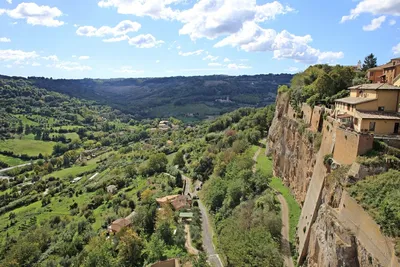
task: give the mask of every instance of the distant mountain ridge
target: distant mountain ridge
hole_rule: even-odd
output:
[[[265,74],[267,75],[241,76],[233,76],[219,75],[207,76],[152,78],[102,79],[55,79],[39,77],[28,77],[27,79],[34,85],[41,88],[66,94],[73,97],[95,100],[100,103],[109,105],[124,112],[132,114],[138,119],[160,117],[164,118],[172,116],[187,120],[198,120],[228,112],[241,107],[248,106],[259,107],[274,103],[278,86],[288,84],[294,75],[288,74]],[[4,79],[22,79],[19,77],[14,77],[0,76]]]

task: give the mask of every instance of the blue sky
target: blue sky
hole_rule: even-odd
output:
[[[301,71],[311,64],[321,63],[354,65],[372,51],[378,58],[378,64],[386,63],[389,59],[400,55],[400,0],[338,0],[332,1],[310,0],[267,1],[243,0],[35,0],[25,2],[18,0],[0,0],[0,75],[39,76],[62,78],[160,77],[164,76],[225,74],[232,75],[292,72]]]

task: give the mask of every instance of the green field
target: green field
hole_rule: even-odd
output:
[[[74,132],[70,133],[63,133],[65,134],[54,133],[50,134],[50,137],[53,137],[59,135],[64,135],[67,139],[71,139],[72,141],[75,140],[79,140],[80,138],[78,134]]]
[[[21,160],[22,159],[10,157],[3,155],[0,154],[0,161],[1,161],[9,165],[9,166],[13,166],[20,165],[25,163],[25,161]]]
[[[68,130],[72,130],[74,129],[83,128],[83,126],[77,125],[67,125],[65,126],[53,127],[54,130],[61,130],[59,129]]]
[[[213,107],[211,107],[205,104],[195,104],[179,106],[176,106],[172,104],[168,104],[170,105],[159,106],[152,109],[150,113],[152,117],[153,116],[161,118],[165,117],[165,110],[168,110],[168,114],[170,114],[170,116],[177,116],[195,112],[195,113],[199,113],[200,117],[204,117],[207,115],[219,115],[221,110],[221,109]]]
[[[15,139],[9,139],[4,141],[0,141],[0,150],[7,151],[11,151],[15,153],[16,154],[26,154],[29,156],[38,156],[39,153],[44,154],[51,155],[53,150],[53,146],[57,143],[55,142],[46,142],[37,140],[21,139],[23,140]]]
[[[294,244],[296,232],[296,228],[298,223],[299,218],[301,214],[301,209],[295,199],[292,195],[289,188],[285,186],[280,178],[273,177],[270,183],[270,187],[281,193],[284,198],[285,198],[289,208],[289,233],[290,243]],[[261,170],[263,173],[272,175],[273,166],[272,162],[269,158],[265,156],[265,148],[263,148],[257,160],[257,170]]]
[[[37,126],[40,124],[36,122],[28,119],[25,115],[15,115],[15,117],[17,117],[20,121],[21,119],[22,124],[27,125],[33,126]]]

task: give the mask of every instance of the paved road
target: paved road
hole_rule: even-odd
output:
[[[31,164],[32,163],[28,163],[20,165],[9,167],[4,169],[0,169],[0,173],[1,173],[11,170],[15,168],[27,166]]]
[[[216,252],[213,243],[213,233],[212,228],[209,222],[208,214],[206,209],[202,202],[199,200],[197,200],[199,204],[199,208],[201,213],[202,219],[202,228],[203,246],[206,253],[208,257],[208,260],[213,267],[223,267],[223,265],[218,254]],[[186,183],[185,192],[183,193],[187,194],[189,193],[193,196],[197,195],[196,191],[192,192],[191,189],[192,180],[188,177],[184,175],[182,175],[183,179],[185,179]]]
[[[281,211],[281,217],[282,223],[281,236],[282,234],[281,241],[281,246],[285,264],[286,267],[294,267],[293,261],[290,248],[289,237],[289,210],[288,205],[285,199],[282,195],[278,193],[277,196],[279,203],[280,201]],[[256,152],[253,158],[254,161],[257,162],[257,159],[261,151],[261,146]],[[257,171],[256,170],[256,162],[253,167],[253,172]]]

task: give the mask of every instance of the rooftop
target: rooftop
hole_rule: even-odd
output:
[[[179,215],[180,218],[193,218],[193,212],[181,212]]]
[[[166,203],[174,200],[181,195],[169,195],[171,196],[166,196],[161,198],[157,198],[156,200],[159,204],[164,203]]]
[[[365,98],[359,97],[345,97],[347,98],[336,99],[335,102],[340,102],[348,104],[359,104],[374,101],[378,99]]]
[[[130,225],[131,223],[131,221],[125,218],[121,218],[112,222],[112,224],[108,227],[109,231],[115,232],[117,233],[124,227],[126,227]]]
[[[360,89],[361,90],[400,90],[400,87],[392,85],[385,83],[374,83],[370,84],[365,84],[349,87],[350,90]]]
[[[400,113],[390,112],[371,111],[359,111],[357,110],[356,114],[363,119],[373,119],[396,120],[400,120]]]

